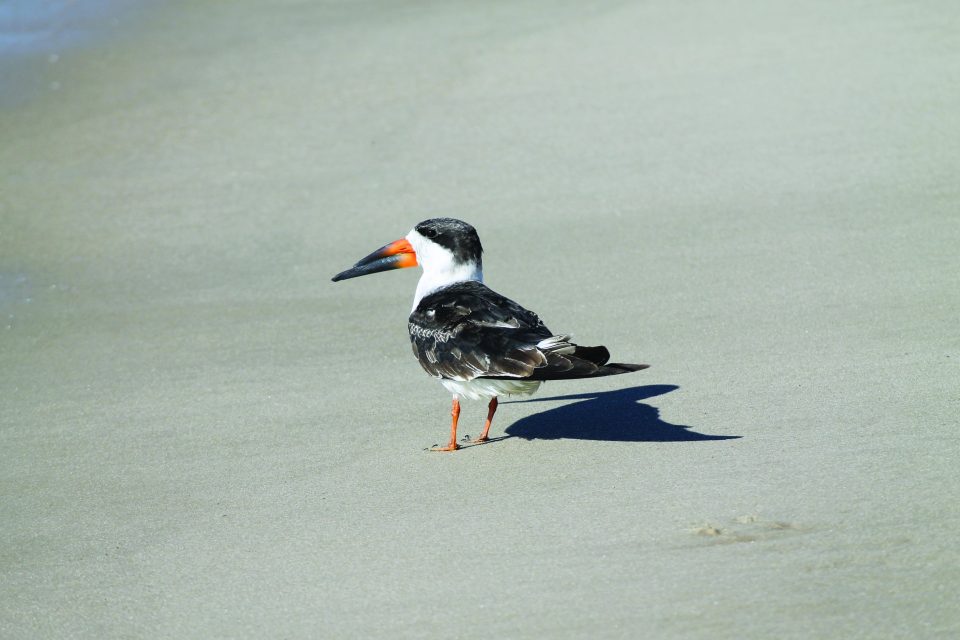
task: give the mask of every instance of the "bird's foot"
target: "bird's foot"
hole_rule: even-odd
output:
[[[429,449],[429,451],[436,452],[449,452],[458,450],[461,447],[455,442],[451,442],[447,445],[441,448],[439,445],[435,445]]]
[[[464,440],[470,444],[482,444],[490,441],[490,437],[483,435],[476,438],[470,438],[468,435]]]

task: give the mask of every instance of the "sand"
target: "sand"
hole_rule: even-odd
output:
[[[121,32],[33,65],[40,93],[0,111],[0,625],[1,637],[728,638],[945,638],[960,635],[958,420],[960,379],[960,48],[952,2],[734,2],[255,3],[206,1],[151,8]],[[594,381],[551,383],[529,402],[503,402],[492,434],[511,437],[450,455],[423,451],[446,437],[450,396],[411,359],[405,324],[417,276],[413,269],[334,284],[328,278],[424,219],[440,214],[472,221],[484,241],[486,282],[586,344],[607,344],[617,360],[652,364],[645,372]],[[471,402],[461,416],[463,434],[479,431],[486,407]]]

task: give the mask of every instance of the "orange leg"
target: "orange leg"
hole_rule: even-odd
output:
[[[438,452],[454,451],[460,448],[456,441],[457,427],[460,411],[460,404],[456,394],[453,398],[451,416],[452,416],[451,431],[451,436],[449,444],[445,447],[435,447],[431,448],[431,451],[440,451]]]
[[[498,406],[498,401],[497,397],[493,397],[489,404],[487,417],[482,434],[471,442],[479,443],[488,441],[488,433],[490,429],[494,415]]]

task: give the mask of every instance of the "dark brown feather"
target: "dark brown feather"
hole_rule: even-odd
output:
[[[584,347],[570,343],[567,336],[555,336],[534,313],[476,281],[468,281],[452,285],[425,296],[411,314],[408,323],[413,352],[424,369],[434,377],[461,380],[479,378],[549,380],[606,376],[644,369],[647,365],[607,364],[610,354],[604,346]]]

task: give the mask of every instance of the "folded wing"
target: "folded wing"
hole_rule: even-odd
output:
[[[583,347],[570,342],[570,336],[553,334],[534,313],[478,282],[471,281],[454,284],[424,297],[410,316],[409,329],[413,351],[424,369],[433,377],[464,381],[479,378],[553,380],[614,375],[642,369],[648,365],[608,364],[609,353],[605,347]]]

